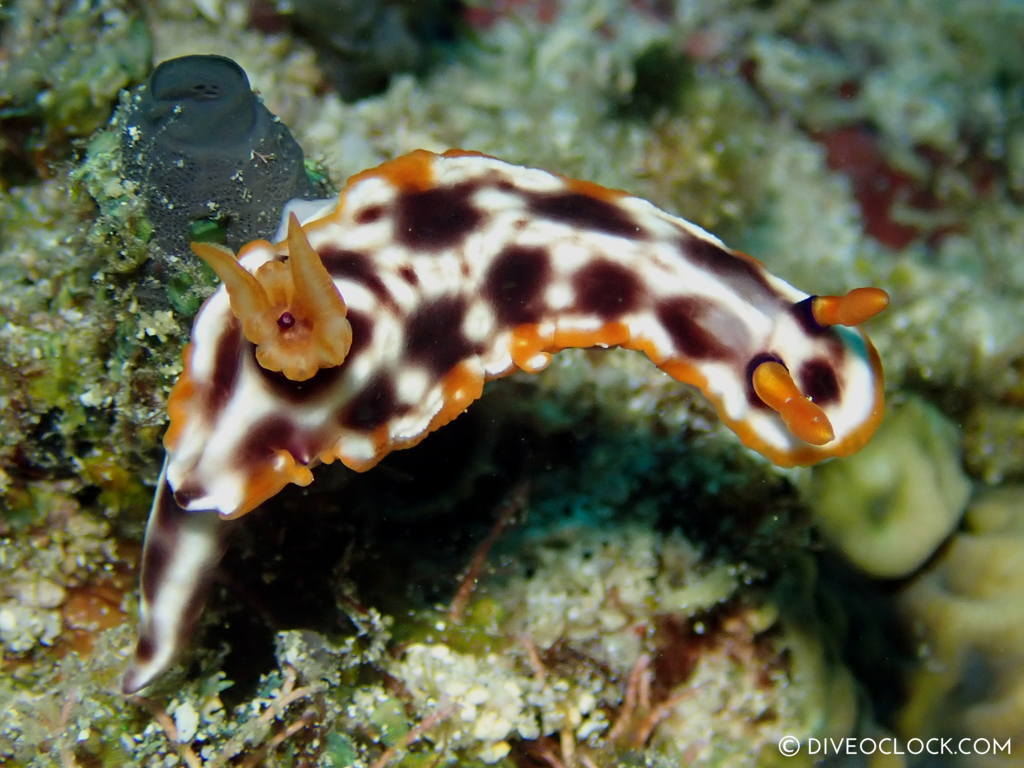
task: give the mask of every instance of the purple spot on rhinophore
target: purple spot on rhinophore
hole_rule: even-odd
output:
[[[761,399],[757,394],[753,386],[753,376],[754,372],[762,363],[769,362],[776,362],[788,368],[780,357],[774,354],[765,352],[755,355],[749,361],[746,368],[747,396],[748,402],[754,407],[765,410],[772,410]]]
[[[820,324],[814,316],[813,311],[813,302],[816,296],[812,295],[801,301],[794,303],[791,307],[791,312],[805,333],[811,336],[818,336],[826,334],[829,328]]]
[[[791,313],[802,329],[808,336],[816,338],[823,339],[831,355],[837,360],[842,356],[844,348],[843,340],[834,327],[821,325],[813,315],[813,300],[818,297],[812,295],[791,305]]]
[[[798,376],[801,392],[812,399],[817,405],[825,405],[835,402],[839,399],[840,389],[834,370],[829,362],[821,358],[817,358],[804,363],[801,367]]]

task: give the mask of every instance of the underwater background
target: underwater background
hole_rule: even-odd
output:
[[[424,0],[420,2],[17,0],[0,5],[0,759],[9,766],[479,766],[577,768],[624,766],[1024,766],[1024,3],[1014,0]],[[284,199],[300,194],[328,196],[352,174],[417,148],[438,150],[471,149],[631,192],[704,227],[801,289],[827,295],[870,284],[889,291],[892,305],[867,326],[885,365],[888,409],[878,433],[860,453],[810,468],[780,469],[743,447],[705,399],[627,350],[565,350],[538,377],[521,374],[489,384],[482,400],[449,426],[360,476],[338,465],[320,468],[310,488],[290,487],[238,524],[197,633],[176,668],[135,698],[119,693],[134,637],[140,543],[161,461],[168,392],[178,375],[192,317],[217,280],[185,247],[191,238],[239,243],[274,230]],[[217,54],[238,61],[266,108],[287,127],[301,151],[269,120],[276,151],[250,157],[240,185],[172,183],[155,143],[142,164],[122,148],[142,130],[132,114],[155,63],[190,54]],[[899,746],[897,755],[822,748],[848,736]],[[231,155],[216,136],[193,136],[197,154]],[[964,749],[916,749],[929,739],[966,740]],[[779,751],[785,735],[803,745],[792,758]]]

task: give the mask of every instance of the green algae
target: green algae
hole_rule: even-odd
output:
[[[329,768],[344,768],[354,763],[358,754],[352,742],[343,734],[336,732],[331,732],[326,737],[326,745],[323,757],[325,765]]]
[[[155,443],[163,420],[163,399],[178,369],[177,352],[165,345],[166,338],[180,334],[181,327],[163,305],[143,310],[138,302],[146,287],[136,272],[148,259],[147,225],[132,197],[132,188],[120,181],[109,153],[115,146],[108,133],[100,132],[88,143],[82,164],[66,168],[67,186],[52,181],[6,193],[13,204],[3,207],[4,225],[11,233],[0,255],[0,273],[13,289],[4,304],[4,394],[15,407],[7,411],[2,450],[7,466],[17,464],[63,477],[77,475],[84,488],[94,484],[85,466],[105,462],[139,470]],[[140,498],[134,493],[104,495],[110,510],[133,508]],[[129,431],[136,440],[121,439]],[[144,359],[151,367],[136,365]]]
[[[687,91],[694,83],[693,61],[682,52],[664,40],[652,44],[638,54],[633,62],[632,85],[628,94],[623,99],[619,108],[622,115],[648,120],[660,112],[675,114],[683,111]]]
[[[5,159],[17,158],[23,163],[67,155],[67,138],[87,136],[105,123],[119,91],[142,78],[148,69],[152,50],[149,30],[130,3],[79,1],[60,4],[24,0],[7,6],[1,15],[5,58],[0,67],[0,125],[5,125],[4,137],[23,132],[28,134],[20,146],[5,140],[0,146]]]

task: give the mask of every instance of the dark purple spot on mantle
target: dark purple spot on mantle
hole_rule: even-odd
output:
[[[514,325],[539,322],[543,311],[542,293],[550,278],[551,271],[548,253],[542,248],[509,246],[498,255],[486,274],[482,291],[483,297],[491,302],[497,315],[498,322],[505,325]]]
[[[401,243],[415,250],[437,250],[456,246],[472,232],[478,228],[483,217],[481,212],[472,205],[469,198],[477,188],[477,184],[468,182],[451,186],[404,193],[397,201],[396,236]]]
[[[313,460],[319,448],[308,434],[304,434],[294,422],[283,416],[274,415],[266,417],[248,429],[240,444],[237,460],[239,465],[248,468],[256,467],[270,459],[278,450],[285,449],[300,463],[307,464]]]
[[[153,527],[147,538],[143,556],[141,587],[145,599],[152,603],[159,586],[164,579],[176,538],[183,523],[183,517],[189,514],[176,501],[174,491],[166,480],[159,490],[154,514]]]
[[[477,348],[464,335],[461,328],[465,313],[465,301],[460,297],[450,297],[436,300],[424,305],[409,318],[406,329],[405,352],[411,360],[424,364],[437,376],[445,374],[459,362],[478,352]]]
[[[536,194],[531,197],[530,210],[536,215],[563,223],[578,229],[594,231],[624,237],[635,240],[645,239],[645,234],[628,213],[612,203],[584,194],[573,192],[552,194]]]
[[[829,362],[821,358],[815,358],[803,364],[799,372],[799,386],[802,393],[811,398],[817,405],[825,405],[839,401],[839,385],[832,367]]]
[[[168,517],[159,519],[162,526],[167,521],[171,521],[177,525],[177,521],[174,515],[183,515],[191,503],[196,499],[200,498],[206,494],[206,490],[201,486],[194,482],[186,482],[179,488],[173,492],[173,500],[168,504],[173,504],[173,511],[168,513]],[[171,505],[166,508],[172,510]]]
[[[155,654],[155,646],[153,638],[154,629],[150,625],[149,621],[144,629],[140,634],[139,640],[136,647],[135,656],[138,662],[142,664],[147,664],[152,660]]]
[[[385,208],[383,205],[372,205],[364,208],[355,213],[354,218],[355,222],[359,224],[367,224],[376,222],[385,214]]]
[[[699,268],[706,270],[719,278],[742,299],[763,310],[767,309],[779,303],[780,299],[767,281],[761,269],[754,264],[728,250],[696,236],[690,235],[680,243],[680,250],[683,257]]]
[[[414,287],[419,286],[419,279],[414,269],[409,266],[404,266],[399,269],[399,275],[410,285]]]
[[[397,404],[393,382],[389,375],[380,373],[369,382],[366,387],[351,399],[339,417],[339,422],[342,426],[358,430],[371,431],[403,411]]]
[[[152,603],[166,574],[171,555],[169,542],[165,541],[147,542],[145,553],[144,566],[141,582],[141,588],[144,599]]]
[[[360,283],[370,291],[384,306],[395,307],[394,300],[378,273],[372,259],[365,254],[353,251],[325,247],[319,253],[324,266],[332,277],[336,279],[345,279]]]
[[[618,317],[631,311],[637,307],[642,291],[640,284],[632,272],[625,267],[610,261],[598,260],[579,270],[573,277],[573,282],[576,293],[576,309],[584,313],[595,314],[606,319]]]
[[[206,394],[205,409],[207,417],[212,420],[224,407],[232,395],[241,366],[242,336],[237,322],[232,318],[217,342],[211,382]]]
[[[679,297],[663,301],[655,308],[658,318],[678,350],[689,357],[697,359],[724,359],[732,356],[733,350],[728,346],[721,343],[714,333],[710,332],[700,323],[700,319],[708,308],[707,301],[689,297]]]
[[[373,331],[373,327],[370,318],[359,312],[350,310],[346,316],[352,330],[352,341],[346,361],[350,360],[364,350],[369,344],[372,339]]]

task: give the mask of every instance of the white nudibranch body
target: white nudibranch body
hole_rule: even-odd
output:
[[[412,446],[462,413],[482,392],[485,381],[519,370],[540,372],[558,349],[621,346],[641,351],[672,378],[700,388],[744,443],[779,465],[807,464],[857,451],[874,432],[883,411],[882,371],[878,356],[858,325],[886,307],[887,296],[877,288],[858,288],[843,296],[812,296],[769,274],[756,260],[730,249],[699,227],[623,192],[470,152],[452,151],[439,155],[421,150],[355,175],[330,207],[319,201],[295,207],[280,242],[254,241],[235,255],[210,245],[192,246],[225,282],[197,314],[183,373],[170,398],[166,472],[158,489],[144,552],[142,621],[138,651],[124,687],[137,691],[164,669],[189,630],[204,579],[221,548],[209,544],[182,569],[182,536],[216,536],[211,519],[242,516],[290,483],[309,484],[316,464],[338,461],[357,471],[367,471],[391,451]]]

